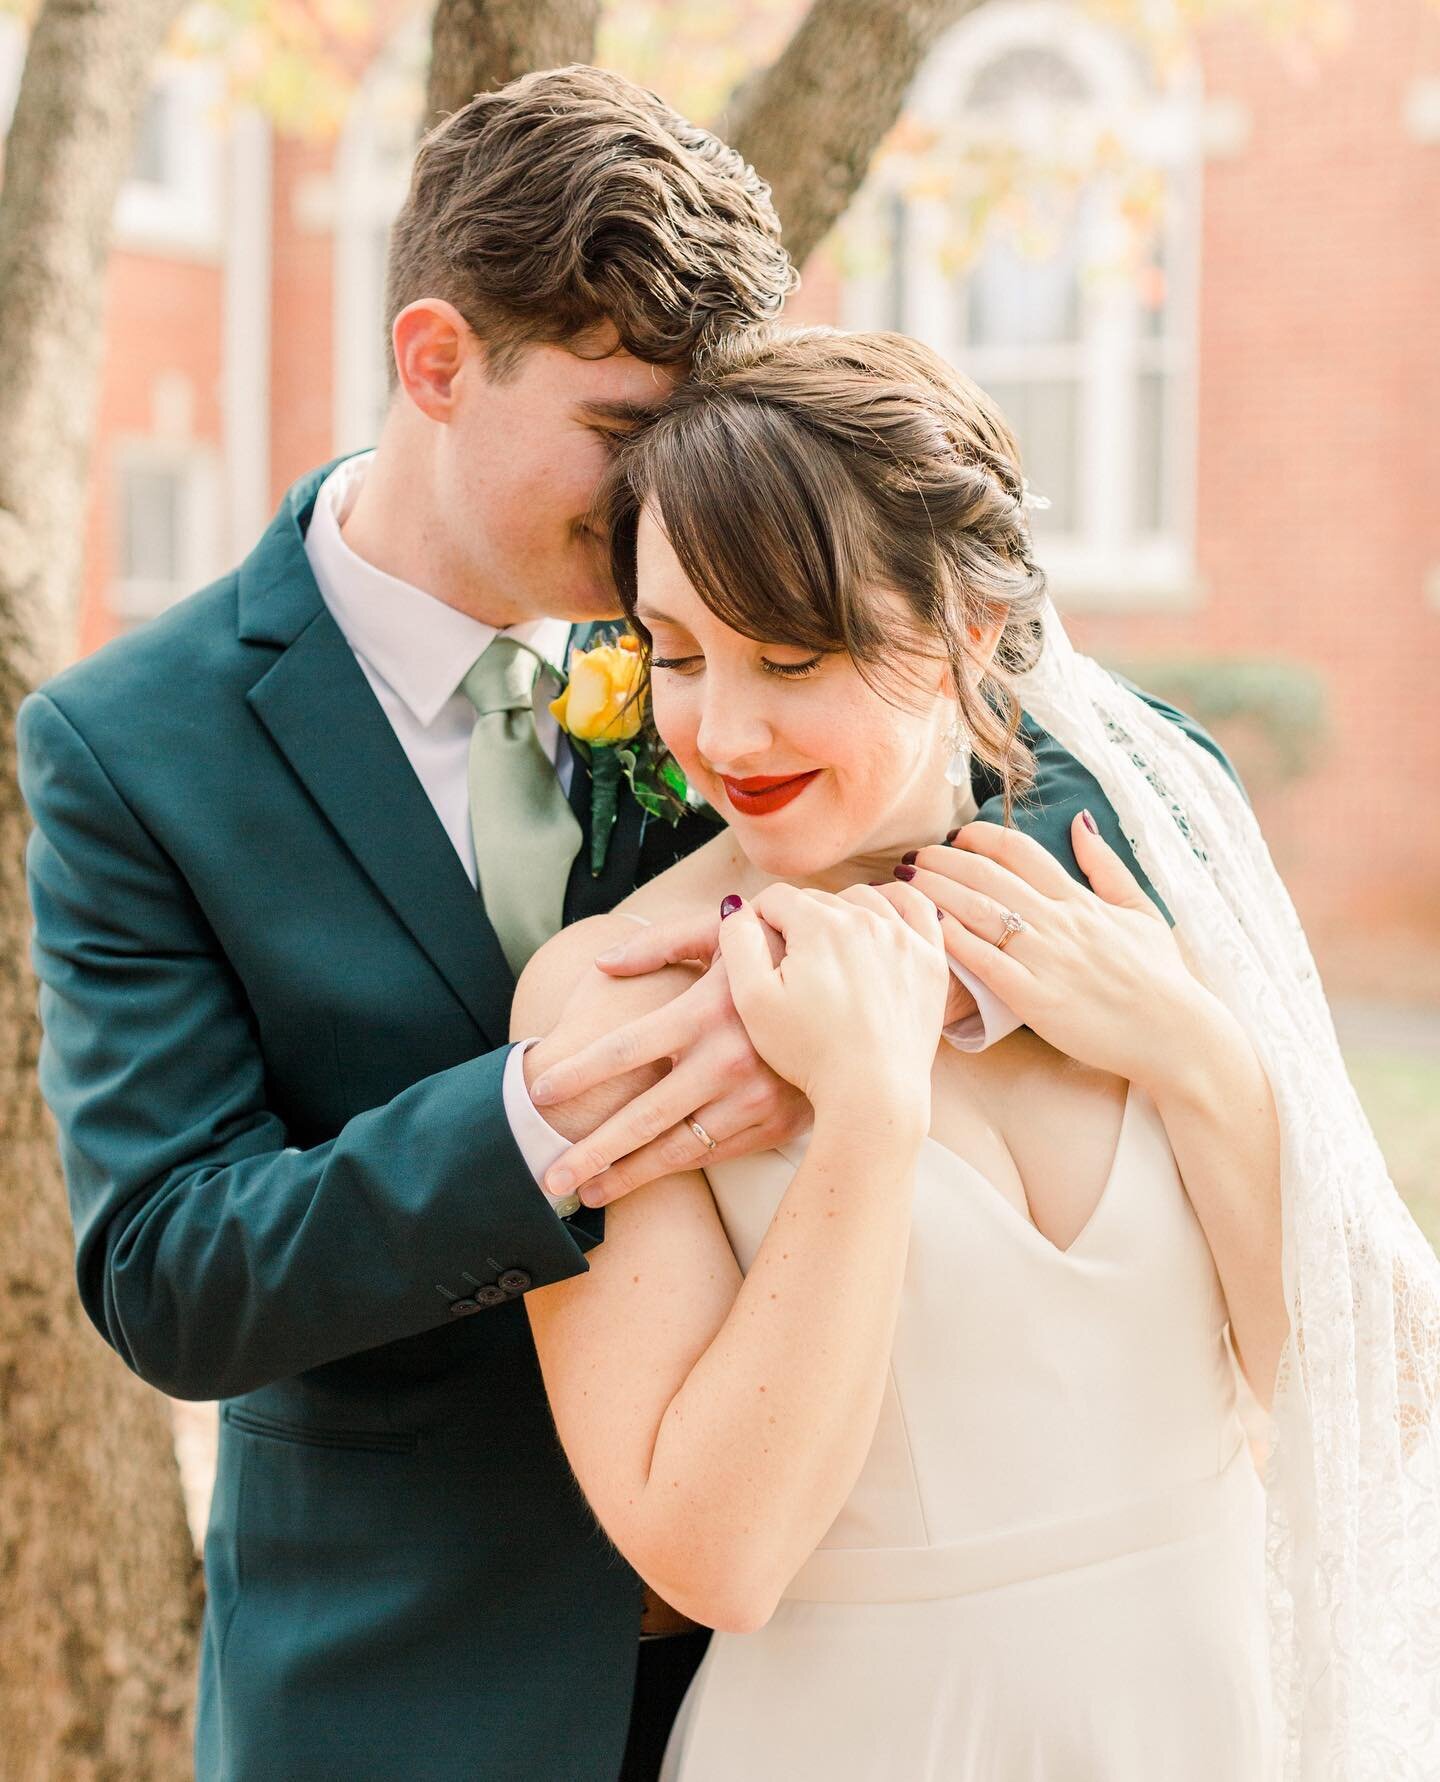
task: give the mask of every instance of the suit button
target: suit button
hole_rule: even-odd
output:
[[[498,1285],[508,1293],[514,1294],[523,1292],[532,1286],[531,1276],[521,1269],[513,1268],[499,1274]]]
[[[452,1316],[463,1316],[475,1312],[480,1309],[475,1299],[467,1298],[459,1298],[450,1302],[449,1310]]]
[[[478,1307],[493,1307],[507,1302],[509,1296],[499,1285],[489,1285],[477,1289],[474,1297]]]

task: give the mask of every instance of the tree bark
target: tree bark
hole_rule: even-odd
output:
[[[478,94],[504,84],[528,71],[593,61],[600,0],[437,0],[431,29],[431,57],[422,130],[427,130]]]
[[[786,47],[770,67],[743,83],[718,123],[718,130],[770,184],[788,252],[798,266],[804,263],[845,210],[863,180],[873,156],[899,114],[906,93],[923,60],[943,31],[972,8],[978,0],[815,0]]]
[[[27,826],[15,775],[14,716],[29,685],[61,661],[79,577],[88,462],[93,441],[110,225],[154,59],[179,0],[47,0],[32,34],[0,188],[0,339],[5,340],[5,376],[0,382],[0,1133],[0,1521],[0,1770],[8,1782],[174,1782],[191,1774],[190,1720],[201,1585],[184,1514],[166,1401],[129,1374],[88,1325],[75,1293],[72,1242],[52,1129],[36,1088],[38,1033],[22,856]]]

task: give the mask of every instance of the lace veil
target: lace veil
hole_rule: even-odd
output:
[[[1433,1782],[1440,1777],[1440,1264],[1401,1201],[1346,1073],[1319,977],[1294,910],[1243,796],[1208,753],[1072,646],[1051,606],[1043,655],[1017,688],[1026,711],[1095,774],[1146,872],[1167,904],[1192,967],[1246,1027],[1271,1078],[1282,1126],[1283,1269],[1292,1330],[1281,1364],[1267,1463],[1267,1577],[1274,1678],[1284,1730],[1284,1782]]]

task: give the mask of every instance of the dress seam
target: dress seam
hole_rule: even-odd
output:
[[[887,1377],[894,1393],[901,1434],[904,1441],[924,1544],[927,1548],[932,1544],[918,1469],[903,1402],[895,1375],[893,1357],[887,1364]]]

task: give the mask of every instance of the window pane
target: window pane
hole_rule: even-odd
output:
[[[1009,421],[1020,444],[1025,474],[1033,493],[1049,498],[1050,508],[1031,511],[1031,526],[1037,538],[1058,534],[1073,534],[1081,531],[1078,495],[1078,442],[1079,390],[1073,379],[1014,382],[993,381],[986,387]]]
[[[1023,253],[1005,236],[992,236],[968,281],[967,339],[972,346],[1025,346],[1075,342],[1080,333],[1079,231],[1073,227],[1052,253],[1034,257]]]
[[[139,124],[134,155],[129,177],[136,182],[163,187],[170,182],[170,159],[168,151],[169,96],[163,88],[152,88],[146,99]]]
[[[1134,519],[1135,530],[1140,533],[1157,533],[1166,530],[1169,520],[1167,494],[1168,470],[1166,459],[1167,381],[1163,373],[1150,371],[1139,374],[1136,409],[1136,434],[1137,460],[1135,468],[1136,509]]]
[[[180,487],[178,474],[170,470],[130,467],[122,472],[122,535],[120,543],[121,576],[126,581],[172,583],[179,581],[180,543],[179,539]]]
[[[887,236],[888,267],[883,326],[890,331],[903,332],[906,326],[908,257],[910,252],[910,237],[908,207],[903,194],[893,193],[887,199],[884,212]]]
[[[1057,51],[1036,46],[1011,47],[992,58],[976,75],[962,103],[962,115],[978,110],[991,110],[1015,104],[1016,99],[1034,97],[1054,103],[1081,104],[1089,97],[1088,85],[1072,61]]]

